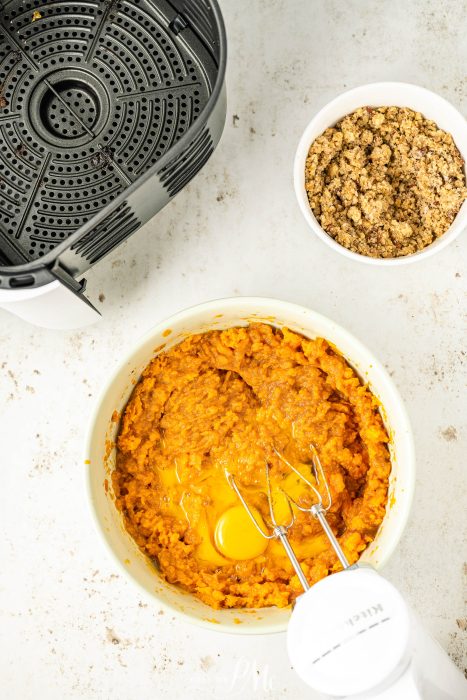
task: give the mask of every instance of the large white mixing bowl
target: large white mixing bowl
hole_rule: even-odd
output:
[[[399,395],[386,371],[364,346],[345,330],[330,320],[304,307],[273,299],[239,297],[208,302],[181,312],[158,325],[137,342],[107,382],[90,422],[86,445],[87,491],[96,527],[107,550],[129,578],[143,590],[156,605],[163,606],[190,621],[217,631],[256,634],[283,631],[287,625],[291,609],[264,608],[259,610],[214,610],[180,589],[163,581],[152,564],[140,551],[123,526],[122,519],[113,502],[110,473],[115,463],[115,440],[118,428],[114,412],[122,412],[140,374],[155,354],[176,344],[188,334],[245,325],[250,321],[262,321],[278,327],[287,327],[310,338],[323,337],[337,347],[381,401],[383,417],[391,438],[392,469],[386,515],[374,541],[360,559],[378,568],[386,563],[397,545],[408,519],[414,487],[415,463],[412,436],[406,411]]]

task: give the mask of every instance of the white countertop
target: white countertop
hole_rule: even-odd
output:
[[[306,124],[319,107],[344,89],[374,80],[397,79],[420,84],[435,90],[466,112],[467,4],[436,0],[346,0],[222,0],[229,35],[228,116],[223,140],[204,170],[165,210],[87,274],[89,296],[104,314],[101,323],[78,332],[53,332],[34,328],[0,311],[0,376],[2,467],[4,479],[0,493],[1,553],[0,582],[0,692],[3,700],[50,699],[175,700],[187,692],[193,699],[308,698],[310,694],[289,667],[283,635],[251,638],[221,635],[182,623],[142,600],[137,589],[116,570],[96,539],[84,499],[82,450],[84,429],[100,386],[125,349],[153,324],[179,309],[211,298],[239,295],[274,296],[309,306],[342,324],[364,342],[388,368],[407,405],[415,436],[418,467],[416,498],[407,532],[384,574],[397,585],[431,631],[463,670],[467,664],[465,507],[467,435],[466,416],[467,345],[466,340],[467,234],[434,258],[411,266],[380,270],[345,260],[317,240],[303,221],[293,194],[291,170],[295,146]]]

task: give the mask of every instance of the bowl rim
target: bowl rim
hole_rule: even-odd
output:
[[[467,199],[463,204],[448,230],[436,240],[418,252],[409,255],[393,258],[375,258],[351,251],[333,239],[319,224],[311,209],[306,192],[302,184],[304,170],[302,166],[304,153],[305,159],[312,142],[318,137],[309,137],[315,125],[326,113],[353,96],[362,98],[361,106],[365,106],[369,103],[364,97],[370,92],[384,88],[390,90],[410,91],[428,97],[446,110],[452,118],[463,121],[467,130],[466,120],[459,110],[450,102],[440,95],[424,87],[415,84],[398,81],[380,81],[361,85],[340,93],[316,112],[305,128],[298,143],[294,158],[293,169],[294,188],[299,207],[308,225],[317,236],[332,249],[353,261],[375,266],[391,267],[415,263],[430,257],[443,249],[457,238],[467,226]],[[333,126],[337,122],[332,119],[326,128]],[[467,163],[467,154],[461,153]],[[408,103],[407,108],[413,108]],[[355,106],[351,111],[359,108]],[[456,147],[460,150],[456,141]]]
[[[408,455],[407,464],[403,466],[408,470],[405,492],[405,508],[397,523],[391,543],[378,563],[378,569],[384,567],[393,554],[398,545],[409,520],[414,496],[416,472],[416,460],[413,434],[408,414],[404,403],[391,377],[382,364],[365,345],[346,329],[331,319],[302,305],[270,297],[251,296],[240,296],[215,299],[191,306],[162,319],[129,345],[123,355],[101,387],[88,420],[84,443],[83,460],[85,467],[83,474],[84,482],[83,494],[86,500],[86,509],[90,514],[94,529],[102,546],[111,560],[115,562],[118,570],[139,589],[146,601],[157,605],[177,618],[213,632],[241,635],[256,635],[282,633],[287,629],[287,623],[270,623],[264,622],[252,629],[241,625],[234,627],[225,625],[221,622],[214,625],[211,621],[199,618],[192,615],[166,601],[155,592],[149,592],[123,563],[107,540],[94,502],[92,484],[92,462],[89,458],[96,424],[107,394],[120,373],[127,367],[138,350],[162,331],[197,313],[219,311],[240,305],[251,306],[251,312],[258,311],[258,306],[272,305],[275,313],[286,317],[288,309],[304,313],[309,317],[335,327],[353,343],[363,353],[371,356],[371,365],[381,376],[397,404],[401,419],[404,424]],[[266,320],[262,322],[273,324]]]

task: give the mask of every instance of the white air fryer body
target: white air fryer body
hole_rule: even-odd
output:
[[[0,289],[0,307],[37,326],[60,330],[74,329],[90,325],[100,318],[99,312],[80,294],[75,293],[61,282],[57,280],[41,286],[19,289]]]
[[[428,635],[394,586],[371,569],[358,567],[329,576],[312,587],[297,600],[288,629],[287,641],[290,659],[298,675],[323,698],[331,699],[374,700],[467,700],[467,681],[440,646]]]

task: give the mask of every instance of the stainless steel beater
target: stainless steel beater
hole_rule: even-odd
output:
[[[315,447],[310,445],[312,453],[312,470],[318,488],[295,467],[274,447],[274,451],[280,460],[285,464],[301,479],[307,484],[316,498],[316,502],[309,507],[304,507],[297,503],[289,494],[282,490],[290,510],[290,522],[280,524],[276,521],[272,496],[269,463],[265,461],[266,482],[268,503],[271,525],[270,531],[265,531],[258,522],[238,486],[233,475],[226,468],[225,472],[229,483],[236,493],[256,529],[264,538],[271,540],[276,538],[280,540],[304,590],[307,591],[310,587],[298,560],[288,539],[287,534],[295,521],[293,506],[303,512],[308,512],[319,521],[331,545],[344,569],[349,569],[350,565],[327,521],[326,515],[332,504],[332,498],[322,465]],[[322,484],[325,494],[325,504],[323,498],[319,489]]]

